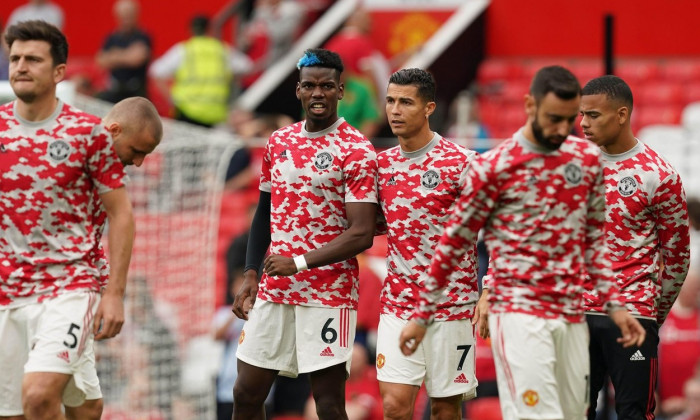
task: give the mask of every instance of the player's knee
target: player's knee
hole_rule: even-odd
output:
[[[257,390],[253,387],[248,386],[242,383],[239,379],[235,384],[233,389],[234,407],[239,408],[246,407],[250,407],[254,408],[258,407],[262,407],[267,396]]]
[[[103,399],[98,399],[96,400],[86,400],[82,406],[78,407],[66,407],[66,420],[100,420],[103,410]]]
[[[413,413],[413,405],[408,401],[404,401],[392,395],[385,395],[383,398],[383,410],[385,419],[398,420],[411,420]]]
[[[346,418],[345,407],[345,403],[344,399],[339,401],[335,400],[332,400],[328,398],[324,398],[316,401],[316,413],[319,419],[320,420],[335,419]]]
[[[51,395],[47,388],[43,387],[37,383],[27,384],[25,383],[23,387],[22,398],[22,402],[23,410],[27,419],[35,419],[52,418],[51,415],[58,410],[60,410],[60,399],[56,398],[56,396]]]
[[[435,399],[431,400],[431,420],[457,420],[461,419],[461,396],[450,399]]]

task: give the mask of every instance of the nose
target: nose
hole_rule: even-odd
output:
[[[315,86],[312,91],[312,97],[322,97],[323,95],[323,90],[321,86]]]
[[[143,164],[145,157],[135,157],[133,160],[133,165],[137,167],[139,167]]]
[[[394,115],[398,115],[398,105],[395,101],[393,104],[390,104],[388,105],[390,114]]]
[[[562,137],[564,138],[568,136],[571,132],[573,126],[573,122],[564,121],[557,126],[557,134]]]
[[[588,119],[589,118],[585,115],[583,115],[581,119],[580,126],[582,128],[588,128],[590,125]]]

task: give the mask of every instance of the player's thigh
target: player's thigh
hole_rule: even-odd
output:
[[[21,392],[24,373],[24,366],[28,359],[28,354],[31,347],[30,341],[35,331],[36,321],[44,308],[39,304],[32,304],[17,308],[0,310],[0,370],[3,378],[0,382],[0,417],[18,416],[22,415],[22,407]]]
[[[561,404],[565,419],[585,419],[590,399],[589,368],[589,332],[587,323],[572,323],[560,322],[553,331],[557,353],[556,376]]]
[[[412,355],[406,357],[401,351],[399,345],[399,336],[407,321],[390,314],[381,314],[377,332],[377,357],[376,361],[377,379],[382,382],[418,386],[422,384],[426,375],[426,359],[424,343],[423,341]]]
[[[346,374],[349,375],[357,318],[357,312],[351,309],[343,308],[309,307],[296,306],[295,311],[296,321],[295,325],[296,331],[296,344],[299,373],[304,373],[317,371],[341,364],[345,364]]]
[[[556,361],[556,352],[551,330],[551,320],[518,313],[494,313],[489,315],[489,322],[501,407],[504,420],[523,419],[558,419],[563,418],[555,373]]]
[[[257,299],[242,330],[236,355],[238,359],[251,366],[278,371],[283,374],[294,377],[298,371],[296,355],[295,306],[275,303]]]
[[[25,374],[57,373],[69,375],[69,381],[61,388],[57,390],[50,387],[41,387],[48,393],[60,392],[65,403],[71,406],[80,406],[88,395],[92,398],[102,398],[95,367],[93,323],[95,313],[100,300],[99,294],[95,292],[66,293],[42,303],[44,310],[38,321],[36,332],[31,341],[32,349],[29,353],[28,360],[24,368]],[[34,384],[34,380],[41,382],[40,376],[32,375],[30,379],[25,381],[25,386],[30,387]]]
[[[426,375],[425,384],[428,395],[432,398],[445,398],[459,395],[466,399],[471,399],[475,397],[478,383],[475,374],[475,340],[474,329],[469,319],[449,321],[436,322],[429,328],[423,341],[426,365]]]
[[[103,400],[101,399],[86,399],[84,403],[77,407],[72,407],[66,406],[65,408],[66,420],[100,420],[103,409]]]
[[[404,418],[412,416],[415,403],[420,387],[416,385],[379,381],[379,385],[380,393],[382,397],[383,411],[387,417],[394,418]]]

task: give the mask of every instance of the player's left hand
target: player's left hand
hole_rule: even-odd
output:
[[[422,341],[426,332],[426,328],[413,321],[410,321],[403,329],[399,338],[399,347],[404,355],[409,356],[415,352],[418,346]]]
[[[622,309],[611,312],[609,315],[614,322],[621,329],[621,337],[616,340],[626,348],[635,345],[638,347],[642,345],[646,336],[646,331],[636,318],[632,317],[626,309]]]
[[[487,339],[490,335],[488,320],[489,309],[488,296],[488,290],[484,288],[484,292],[482,294],[475,307],[474,315],[472,319],[472,325],[477,325],[479,336],[483,339]]]
[[[264,265],[264,270],[267,275],[272,276],[288,276],[296,273],[297,271],[296,265],[294,262],[293,258],[286,257],[278,255],[270,255],[265,258]]]
[[[95,335],[95,340],[100,340],[115,337],[121,330],[124,320],[124,306],[122,297],[112,293],[105,292],[102,296],[100,304],[98,306],[95,317],[93,331]]]

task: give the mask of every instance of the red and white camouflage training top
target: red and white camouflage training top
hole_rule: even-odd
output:
[[[603,231],[605,208],[603,173],[600,150],[592,142],[570,136],[557,151],[551,151],[527,141],[521,129],[514,136],[473,161],[469,169],[466,187],[440,241],[431,265],[430,274],[416,316],[428,321],[434,311],[435,294],[446,282],[452,268],[467,250],[471,249],[480,229],[484,226],[484,239],[490,253],[489,273],[484,278],[485,286],[490,288],[490,311],[495,313],[514,312],[573,322],[584,321],[582,303],[584,278],[589,272],[604,299],[620,305],[606,250]]]
[[[403,319],[409,319],[417,306],[435,248],[454,204],[465,187],[467,168],[477,153],[457,145],[435,133],[434,137],[425,147],[413,152],[405,152],[398,146],[378,154],[379,179],[378,184],[380,205],[387,225],[387,263],[388,273],[381,292],[382,313],[394,315]],[[438,299],[435,319],[439,321],[471,318],[478,295],[475,241],[449,275],[449,284]]]
[[[0,107],[0,167],[4,168],[0,176],[0,298],[0,306],[15,307],[52,298],[66,290],[99,290],[100,275],[94,251],[101,227],[94,225],[96,210],[95,192],[102,194],[124,185],[124,169],[112,145],[111,137],[98,118],[59,102],[55,112],[43,122],[30,122],[22,119],[16,114],[13,102]]]
[[[685,196],[679,175],[667,161],[642,142],[638,142],[636,146],[625,153],[614,155],[603,153],[607,211],[605,229],[609,253],[620,294],[626,303],[627,309],[632,315],[654,319],[661,323],[665,320],[679,292],[688,271],[690,259],[689,220]],[[586,295],[585,308],[589,311],[602,311],[602,304],[594,292]]]
[[[260,191],[271,192],[271,237],[270,254],[294,257],[324,246],[348,228],[345,203],[356,202],[377,203],[376,181],[377,171],[376,154],[370,142],[358,131],[341,118],[324,131],[311,133],[304,130],[304,121],[279,129],[271,135],[264,152],[260,185]],[[257,297],[270,302],[308,306],[356,308],[358,301],[358,265],[355,257],[345,261],[302,271],[290,276],[262,276]]]

